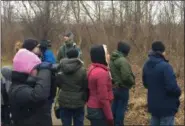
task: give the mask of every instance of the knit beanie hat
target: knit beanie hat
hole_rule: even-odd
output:
[[[165,47],[163,43],[161,42],[163,41],[154,41],[152,44],[152,51],[157,52],[162,52],[162,54],[165,50]]]
[[[2,80],[0,80],[5,82],[5,88],[8,93],[9,91],[9,90],[12,84],[12,70],[11,66],[4,66],[3,68],[2,66],[1,72],[2,76]]]
[[[41,40],[40,43],[40,48],[42,52],[46,52],[45,51],[48,47],[48,41],[46,40]]]
[[[67,53],[66,53],[68,58],[77,58],[79,54],[79,51],[75,48],[70,49]]]
[[[74,38],[74,34],[72,32],[68,32],[63,36],[69,37],[70,41],[71,40]]]
[[[1,68],[1,73],[5,79],[11,81],[12,71],[12,70],[11,66],[5,66]]]
[[[26,50],[32,51],[37,45],[38,47],[38,43],[39,44],[37,40],[31,39],[27,39],[25,40],[24,41],[22,47],[23,48],[28,49]]]
[[[27,50],[28,49],[20,49],[16,54],[13,59],[13,70],[19,72],[30,74],[34,67],[41,63],[41,61],[38,57],[38,56],[33,53],[32,52]]]
[[[90,54],[92,63],[97,63],[102,64],[107,66],[107,64],[105,56],[105,51],[103,45],[95,45],[91,47]]]
[[[117,48],[118,51],[126,55],[127,56],[130,51],[130,45],[129,44],[125,42],[119,41]]]

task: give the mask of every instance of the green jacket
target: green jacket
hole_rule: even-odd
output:
[[[113,85],[117,86],[118,87],[122,87],[131,88],[134,84],[135,86],[135,78],[131,69],[131,67],[124,55],[120,52],[116,51],[112,53],[110,61],[110,69],[113,80]]]
[[[61,46],[57,54],[57,62],[59,63],[62,58],[66,58],[67,57],[66,54],[69,49],[73,48],[77,48],[79,51],[79,56],[81,59],[81,51],[79,47],[77,47],[76,43],[72,40],[68,40],[70,41],[65,41],[65,44]]]
[[[65,58],[61,60],[61,68],[60,83],[58,83],[59,88],[61,89],[60,91],[58,101],[59,99],[59,104],[61,107],[68,108],[77,108],[82,107],[84,106],[87,99],[87,90],[88,86],[86,74],[86,71],[81,60],[79,59],[69,59]]]

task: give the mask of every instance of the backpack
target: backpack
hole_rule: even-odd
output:
[[[63,53],[65,58],[66,56],[66,52],[67,54],[66,48],[66,44],[64,44],[64,46],[62,48],[62,55]],[[76,43],[73,43],[73,48],[76,48],[79,52],[79,57],[80,55],[80,50],[77,46]]]

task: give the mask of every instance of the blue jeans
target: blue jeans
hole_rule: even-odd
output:
[[[84,126],[84,107],[79,108],[75,109],[61,108],[61,117],[60,115],[62,122],[63,126],[72,126],[72,118],[73,120],[73,125],[76,126]]]
[[[124,124],[124,119],[126,110],[127,111],[129,96],[129,89],[125,88],[115,88],[117,89],[113,89],[114,97],[113,103],[112,106],[113,117],[114,115],[115,126],[123,126]]]
[[[164,126],[165,125],[170,126],[174,126],[174,116],[162,117],[158,117],[152,116],[150,124],[152,126]]]

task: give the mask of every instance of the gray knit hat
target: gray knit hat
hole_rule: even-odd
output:
[[[74,36],[75,35],[71,32],[65,32],[67,33],[63,36],[69,37],[70,40],[73,40]]]

